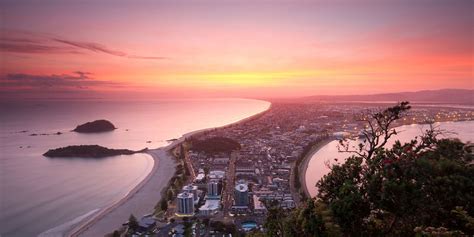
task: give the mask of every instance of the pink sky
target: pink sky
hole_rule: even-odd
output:
[[[473,89],[473,17],[474,3],[468,0],[370,1],[231,1],[64,1],[6,0],[1,3],[2,25],[0,39],[1,65],[1,90],[5,97],[29,97],[33,98],[52,97],[141,97],[145,98],[178,97],[285,97],[324,94],[357,94],[449,88],[462,88]]]

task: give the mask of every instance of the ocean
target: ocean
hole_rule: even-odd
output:
[[[335,160],[334,159],[341,161],[345,158],[351,156],[351,154],[338,152],[338,141],[333,141],[322,147],[311,156],[308,165],[305,176],[306,185],[311,197],[317,196],[317,189],[315,186],[317,182],[326,174],[330,172],[330,169],[326,166]],[[435,123],[434,125],[445,132],[445,137],[458,138],[464,142],[474,142],[474,121],[467,121],[463,122],[447,122]],[[408,142],[416,136],[421,135],[425,130],[429,128],[429,125],[422,125],[414,124],[412,125],[407,125],[396,128],[398,134],[392,137],[387,144],[388,147],[392,146],[396,140],[403,142]]]
[[[94,159],[75,158],[65,159],[59,158],[49,159],[41,155],[49,149],[72,145],[96,144],[112,148],[140,149],[166,146],[170,140],[192,131],[229,124],[263,111],[269,107],[270,103],[264,101],[240,99],[203,99],[201,100],[174,100],[118,102],[114,101],[56,101],[0,102],[0,236],[4,237],[44,236],[60,235],[69,229],[72,224],[79,222],[91,214],[104,208],[122,198],[150,172],[153,165],[153,159],[148,154],[140,154]],[[110,132],[95,134],[82,134],[71,132],[77,125],[98,119],[108,119],[119,129]]]

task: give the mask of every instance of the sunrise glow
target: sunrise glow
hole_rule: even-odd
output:
[[[80,97],[105,92],[110,96],[137,94],[146,97],[192,96],[205,97],[212,96],[285,97],[321,94],[351,94],[408,91],[427,89],[456,88],[473,89],[473,57],[472,2],[459,0],[452,3],[444,1],[364,1],[336,1],[331,3],[323,1],[191,1],[144,1],[139,4],[127,1],[111,2],[106,1],[96,4],[62,2],[8,1],[2,3],[3,20],[0,47],[2,55],[1,82],[5,97],[42,97],[45,93],[51,96],[73,92]],[[79,11],[87,15],[74,14]]]

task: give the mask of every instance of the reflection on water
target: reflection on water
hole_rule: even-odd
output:
[[[305,179],[308,190],[312,197],[316,196],[317,192],[316,183],[326,174],[330,171],[327,165],[335,162],[334,159],[336,159],[340,162],[351,154],[338,152],[338,141],[332,141],[323,147],[314,154],[309,161]],[[474,141],[474,121],[468,121],[466,122],[447,122],[434,124],[440,129],[455,133],[446,133],[447,136],[452,137],[456,137],[465,142],[470,141]],[[390,148],[396,140],[400,140],[402,142],[408,142],[416,136],[422,135],[420,134],[430,127],[427,125],[405,125],[397,128],[398,135],[393,137],[386,145]]]

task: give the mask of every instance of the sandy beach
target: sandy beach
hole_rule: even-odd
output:
[[[222,129],[239,124],[248,122],[258,118],[266,113],[270,110],[272,105],[270,103],[270,105],[267,109],[263,111],[246,118],[244,118],[235,122],[225,125],[217,127],[206,128],[189,132],[184,134],[179,138],[178,139],[174,139],[165,149],[171,150],[172,149],[181,143],[185,141],[185,139],[190,138],[194,136],[198,136],[206,132],[215,130]]]
[[[161,198],[161,192],[175,172],[175,162],[173,158],[168,152],[169,146],[162,148],[149,150],[148,153],[153,157],[154,163],[153,168],[146,178],[132,190],[124,198],[96,214],[87,221],[74,229],[70,232],[70,236],[103,236],[119,228],[123,223],[127,221],[129,217],[132,213],[138,218],[146,214],[152,213],[154,207]]]
[[[310,161],[312,156],[320,149],[335,139],[329,138],[327,138],[316,144],[315,144],[303,159],[302,163],[300,164],[299,171],[299,177],[301,186],[305,193],[307,197],[311,197],[307,187],[306,182],[306,172]]]

